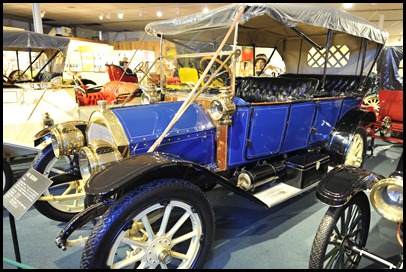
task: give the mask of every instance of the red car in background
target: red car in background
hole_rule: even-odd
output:
[[[378,71],[377,93],[374,100],[373,96],[365,96],[362,107],[376,113],[376,122],[372,122],[366,127],[368,135],[371,139],[371,145],[372,149],[374,144],[374,139],[378,138],[387,141],[399,143],[403,143],[403,46],[394,46],[390,47],[386,47],[381,54],[377,62]]]

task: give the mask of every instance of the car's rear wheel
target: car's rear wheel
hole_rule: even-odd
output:
[[[363,99],[363,105],[368,106],[372,106],[377,114],[379,113],[380,106],[379,102],[379,97],[375,94],[367,96]]]
[[[366,155],[367,147],[367,138],[365,128],[361,126],[358,126],[351,138],[350,142],[347,147],[344,162],[344,164],[347,165],[358,167],[362,167],[363,166]]]

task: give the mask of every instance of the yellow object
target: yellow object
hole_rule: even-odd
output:
[[[199,78],[199,73],[197,69],[193,68],[185,67],[180,67],[182,68],[178,68],[178,72],[179,78],[181,83],[189,86],[193,86],[198,82]],[[221,87],[225,84],[223,84],[221,79],[217,79],[209,86],[214,87]],[[202,81],[201,86],[203,86],[205,81]],[[206,77],[209,78],[209,76]]]
[[[198,81],[199,78],[197,69],[193,68],[186,67],[182,67],[178,69],[178,72],[179,78],[182,84],[191,84],[195,85]]]

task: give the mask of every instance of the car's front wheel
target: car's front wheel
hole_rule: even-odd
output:
[[[324,216],[318,228],[311,250],[309,265],[309,269],[356,269],[361,259],[361,255],[351,249],[354,245],[358,248],[364,247],[367,241],[370,222],[370,207],[368,199],[364,192],[359,192],[351,198],[351,200],[343,206],[339,207],[330,207]]]
[[[53,181],[51,185],[34,204],[35,208],[42,214],[50,219],[63,222],[67,222],[78,213],[84,210],[84,200],[85,196],[84,189],[84,182],[80,175],[79,169],[77,163],[72,156],[65,156],[60,159],[56,158],[50,143],[44,149],[40,151],[34,159],[32,166],[34,169]]]
[[[214,216],[212,207],[204,192],[195,185],[187,181],[176,179],[163,179],[139,186],[122,197],[109,208],[98,222],[87,240],[81,261],[81,268],[136,268],[140,269],[153,268],[201,268],[210,250],[214,234]]]
[[[12,187],[13,183],[13,173],[9,163],[6,158],[3,157],[3,194],[9,190]]]

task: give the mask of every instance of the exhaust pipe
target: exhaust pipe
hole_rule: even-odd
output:
[[[253,168],[249,170],[244,170],[238,175],[237,182],[237,186],[247,191],[252,191],[257,187],[269,182],[273,181],[279,178],[285,174],[286,165],[281,162],[270,164],[266,164]]]

